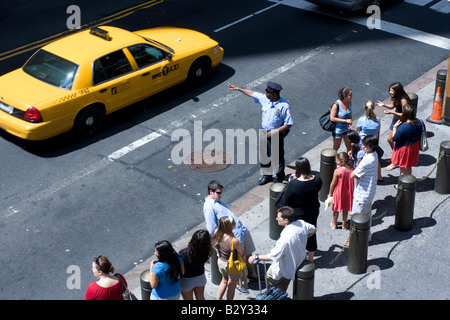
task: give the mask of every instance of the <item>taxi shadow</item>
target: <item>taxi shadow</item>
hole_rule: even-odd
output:
[[[43,141],[28,141],[15,137],[4,131],[0,130],[0,137],[17,145],[23,149],[37,156],[45,158],[49,158],[61,156],[78,150],[102,140],[107,139],[168,111],[190,100],[201,103],[198,96],[217,86],[222,85],[235,74],[235,70],[232,68],[222,63],[212,71],[206,83],[198,87],[193,87],[185,82],[175,86],[155,95],[106,116],[102,130],[98,133],[90,137],[84,138],[77,136],[71,131]]]

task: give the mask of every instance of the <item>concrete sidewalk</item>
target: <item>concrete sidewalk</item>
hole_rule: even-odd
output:
[[[332,218],[332,210],[325,211],[323,201],[318,221],[317,233],[318,249],[315,255],[315,266],[314,299],[333,300],[357,299],[361,300],[386,299],[450,299],[449,287],[450,277],[446,271],[450,263],[449,232],[450,222],[446,210],[450,204],[450,194],[442,195],[434,192],[434,185],[436,170],[425,180],[419,181],[432,170],[438,158],[441,141],[450,141],[450,127],[426,122],[429,146],[429,150],[420,154],[418,166],[413,168],[412,173],[418,180],[416,189],[413,228],[409,231],[399,231],[394,228],[396,192],[393,186],[398,183],[399,169],[387,171],[382,168],[384,182],[378,185],[373,205],[372,240],[368,249],[368,273],[354,275],[347,270],[347,248],[343,248],[342,242],[348,238],[350,232],[339,229],[331,229],[329,224]],[[255,253],[267,253],[272,249],[276,241],[269,238],[269,192],[271,184],[256,187],[231,204],[230,208],[242,221],[249,228],[257,249]],[[404,88],[409,92],[419,96],[417,117],[424,120],[430,116],[433,104],[436,76],[437,70],[448,69],[446,60]],[[141,297],[140,274],[149,267],[152,257],[124,275],[136,296]],[[391,116],[383,116],[382,110],[377,107],[377,113],[381,118],[380,144],[385,152],[383,159],[390,159],[391,150],[387,142],[387,137]],[[320,156],[323,149],[332,147],[331,137],[302,156],[309,158],[313,170],[320,171]],[[249,295],[236,291],[235,300],[253,300],[259,291],[257,282],[249,282]],[[211,283],[210,265],[206,264],[208,283],[205,289],[206,300],[215,300],[218,286]],[[193,232],[204,227],[203,223],[187,233],[173,244],[178,250],[186,246]],[[287,167],[286,173],[293,173],[293,163]],[[287,293],[292,298],[293,286],[292,281]],[[329,265],[342,250],[342,253],[334,263]],[[382,160],[382,167],[386,166]]]

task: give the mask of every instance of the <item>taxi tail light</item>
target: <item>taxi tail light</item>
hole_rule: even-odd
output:
[[[34,107],[29,107],[27,111],[24,113],[23,118],[24,120],[35,123],[36,122],[42,122],[42,117],[39,111]]]

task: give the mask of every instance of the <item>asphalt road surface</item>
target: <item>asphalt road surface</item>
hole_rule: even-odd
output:
[[[287,164],[330,136],[318,127],[318,119],[337,97],[337,92],[343,85],[353,88],[353,119],[362,115],[365,100],[386,100],[389,83],[399,81],[406,85],[447,58],[449,53],[450,24],[449,13],[436,9],[437,0],[427,5],[395,1],[381,8],[382,30],[368,28],[367,21],[372,15],[363,12],[345,14],[320,8],[302,1],[233,0],[224,2],[200,0],[186,1],[160,1],[102,1],[20,1],[0,5],[5,18],[0,23],[2,34],[2,52],[0,56],[0,75],[18,67],[51,35],[63,35],[67,33],[68,6],[77,5],[81,10],[81,26],[104,23],[133,30],[166,25],[189,28],[203,32],[219,42],[226,52],[223,63],[213,72],[207,84],[193,91],[181,85],[109,116],[102,132],[92,138],[81,140],[67,134],[42,142],[26,142],[0,131],[0,224],[1,258],[0,299],[82,299],[87,285],[94,280],[91,270],[92,258],[101,254],[110,257],[117,272],[125,273],[152,255],[155,242],[164,239],[172,241],[203,221],[202,206],[209,180],[218,179],[225,187],[223,201],[230,203],[255,186],[259,177],[259,165],[249,156],[258,146],[250,137],[244,142],[226,138],[227,131],[255,132],[260,128],[261,110],[249,97],[227,90],[227,82],[262,92],[268,80],[283,84],[282,96],[289,101],[295,124],[286,140]],[[235,163],[215,172],[200,172],[173,160],[187,157],[190,153],[218,145]],[[187,138],[191,138],[190,148],[184,148],[182,154],[174,152]],[[236,163],[244,157],[244,164]]]

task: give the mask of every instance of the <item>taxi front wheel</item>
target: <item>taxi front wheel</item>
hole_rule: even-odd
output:
[[[191,66],[189,70],[188,77],[188,82],[189,84],[194,86],[198,86],[204,83],[206,80],[208,76],[211,66],[209,59],[205,58],[200,58],[196,60],[195,60]]]
[[[105,115],[104,111],[101,107],[97,106],[89,106],[80,111],[76,118],[75,123],[75,130],[77,134],[84,137],[93,135],[100,131],[104,121]]]

